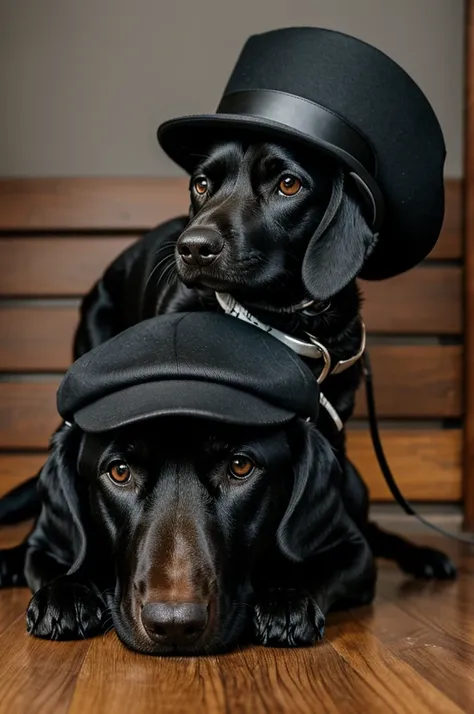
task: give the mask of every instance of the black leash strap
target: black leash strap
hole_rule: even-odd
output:
[[[405,498],[401,492],[396,482],[386,458],[381,441],[378,426],[375,403],[372,373],[370,360],[367,349],[362,357],[362,361],[366,390],[366,394],[369,418],[370,431],[374,449],[381,471],[390,490],[395,500],[407,514],[416,518],[424,525],[429,528],[444,536],[470,545],[474,545],[474,536],[458,534],[448,531],[432,523],[419,514]]]

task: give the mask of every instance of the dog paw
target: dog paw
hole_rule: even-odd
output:
[[[0,588],[15,587],[21,587],[26,585],[24,574],[25,558],[25,552],[24,547],[20,546],[15,548],[0,550]]]
[[[315,601],[308,593],[289,589],[271,589],[261,596],[254,607],[253,626],[256,642],[265,646],[282,647],[296,647],[309,646],[322,639],[325,625],[325,617]]]
[[[428,547],[419,547],[414,549],[410,556],[399,562],[401,569],[406,573],[422,579],[443,580],[448,580],[456,578],[457,572],[456,567],[449,557],[442,552]]]
[[[67,578],[61,578],[38,590],[31,600],[27,610],[27,629],[28,633],[37,637],[53,640],[65,640],[84,639],[100,634],[103,629],[102,624],[106,606],[95,586],[71,581]]]

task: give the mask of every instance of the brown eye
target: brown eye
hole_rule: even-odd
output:
[[[129,466],[125,463],[120,462],[116,462],[110,466],[107,473],[112,481],[118,484],[123,485],[129,482],[131,478],[131,472]]]
[[[204,195],[208,190],[208,183],[207,179],[203,176],[200,176],[194,180],[193,186],[195,191],[200,195]]]
[[[239,454],[235,454],[232,458],[229,464],[229,470],[231,474],[234,478],[240,479],[244,479],[249,477],[253,472],[255,468],[255,464],[251,459],[246,456]]]
[[[286,196],[292,196],[297,194],[300,190],[302,186],[301,181],[297,178],[291,175],[286,175],[282,177],[279,183],[279,192]]]

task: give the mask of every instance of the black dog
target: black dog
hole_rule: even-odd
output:
[[[190,218],[177,219],[157,228],[118,257],[83,302],[82,317],[75,341],[76,358],[127,327],[154,315],[178,311],[219,310],[214,291],[230,293],[264,323],[300,339],[307,339],[307,333],[315,335],[328,350],[333,362],[350,358],[358,352],[361,342],[360,299],[355,278],[376,243],[356,186],[340,167],[318,154],[310,156],[267,143],[258,145],[227,142],[215,146],[201,161],[190,181],[191,201]],[[422,577],[449,578],[455,575],[454,565],[444,554],[431,549],[419,548],[360,519],[356,508],[352,513],[350,495],[346,506],[367,537],[375,555],[396,560],[405,572]],[[328,377],[322,386],[324,394],[345,424],[351,415],[361,374],[360,362],[343,372]],[[356,492],[366,488],[345,455],[344,432],[338,430],[329,415],[322,409],[318,427],[330,441],[341,466]],[[5,522],[32,511],[31,482],[0,502],[0,521]],[[321,369],[321,360],[310,362],[317,375]],[[54,468],[54,451],[50,459],[49,468]]]
[[[54,439],[52,457],[56,467],[46,466],[39,479],[44,508],[26,547],[26,579],[35,594],[26,613],[29,633],[49,639],[67,639],[94,636],[113,624],[121,640],[132,649],[151,654],[195,654],[227,650],[245,635],[259,644],[278,646],[308,646],[321,638],[328,609],[368,603],[373,597],[375,572],[371,549],[342,506],[340,468],[329,446],[314,425],[297,418],[285,426],[252,429],[171,417],[120,429],[100,435],[83,434],[78,427],[63,427]],[[356,506],[364,512],[363,501]]]

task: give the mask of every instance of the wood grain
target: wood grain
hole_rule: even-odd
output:
[[[44,307],[40,306],[22,307],[0,307],[0,371],[26,372],[63,371],[72,363],[72,353],[73,339],[79,316],[77,308],[66,308],[58,306]]]
[[[462,435],[461,429],[381,429],[381,438],[388,461],[402,491],[409,500],[432,501],[460,501],[462,494],[461,449]],[[392,501],[393,499],[382,475],[375,455],[369,431],[349,428],[347,432],[347,447],[349,456],[359,470],[370,490],[371,499],[375,501]]]
[[[361,281],[360,285],[365,299],[362,312],[368,331],[383,334],[460,334],[462,330],[462,269],[456,266],[438,267],[434,264],[420,267],[389,280],[376,282]]]
[[[2,658],[2,667],[0,673],[0,714],[32,714],[67,714],[74,690],[75,682],[90,644],[88,641],[62,643],[55,646],[48,642],[30,637],[26,634],[24,614],[16,620],[0,637],[0,648],[9,655]]]
[[[458,346],[424,345],[378,345],[369,348],[374,377],[377,412],[379,417],[406,418],[457,417],[462,415],[462,349]],[[367,416],[365,392],[362,387],[357,394],[355,416]]]
[[[56,410],[56,391],[60,381],[56,379],[51,379],[46,382],[20,383],[10,382],[0,383],[0,448],[17,449],[45,449],[53,432],[61,422]]]
[[[161,222],[187,212],[189,204],[188,179],[184,178],[79,178],[4,179],[0,181],[0,230],[28,231],[95,230],[134,229],[145,230]]]
[[[474,530],[474,372],[474,210],[474,0],[466,0],[466,44],[465,67],[466,106],[465,123],[465,200],[464,205],[465,245],[465,289],[464,293],[465,313],[465,359],[464,366],[466,413],[464,451],[464,479],[465,525],[467,529]]]
[[[460,429],[434,429],[381,429],[381,437],[389,462],[406,497],[412,500],[429,501],[458,501],[461,497],[461,444],[462,434]],[[369,488],[372,500],[377,501],[393,501],[392,497],[380,472],[368,429],[348,429],[347,437],[348,451],[349,455],[363,476]],[[16,454],[0,453],[0,497],[13,488],[39,471],[48,456],[46,452],[29,454],[25,453]]]
[[[38,237],[8,237],[0,238],[0,265],[2,265],[2,280],[0,286],[0,296],[9,297],[19,297],[80,296],[86,293],[114,259],[138,238],[138,234],[126,236]]]
[[[377,598],[373,606],[330,615],[323,642],[311,648],[284,650],[247,647],[221,656],[194,658],[153,658],[127,651],[113,633],[85,642],[51,643],[29,637],[25,632],[24,611],[30,596],[26,589],[0,591],[0,714],[104,714],[186,714],[190,711],[200,714],[310,714],[317,712],[333,714],[457,714],[474,710],[474,602],[472,596],[474,577],[474,559],[455,545],[448,544],[461,569],[458,581],[450,583],[427,583],[409,580],[390,564],[380,564]],[[425,537],[420,542],[445,549],[448,545],[440,538]],[[10,545],[1,529],[0,546]]]
[[[0,453],[0,498],[6,493],[24,481],[37,474],[45,462],[47,457],[47,452],[40,452],[38,453]]]
[[[360,675],[368,685],[385,699],[386,710],[408,714],[413,712],[430,714],[434,711],[460,714],[461,710],[446,696],[403,660],[397,657],[387,648],[367,629],[357,622],[345,623],[332,630],[331,645]],[[388,702],[392,703],[388,710]]]

